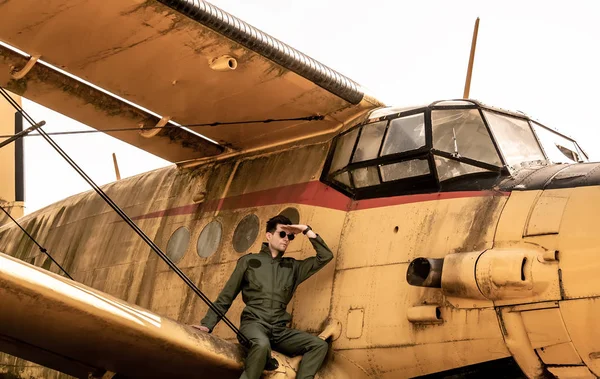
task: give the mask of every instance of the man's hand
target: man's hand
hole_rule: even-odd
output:
[[[189,325],[192,326],[194,328],[206,333],[210,332],[209,328],[205,327],[207,326],[199,325]]]
[[[299,234],[303,232],[307,227],[306,225],[280,225],[281,229],[286,232],[290,234]]]
[[[306,230],[308,226],[306,225],[301,225],[297,224],[291,225],[282,225],[280,224],[281,229],[287,233],[294,234],[300,234],[305,230]],[[306,234],[309,238],[315,238],[316,234],[311,230]]]

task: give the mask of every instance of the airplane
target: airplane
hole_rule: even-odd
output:
[[[353,81],[206,2],[175,0],[82,2],[10,0],[0,4],[0,86],[177,164],[114,182],[101,188],[169,258],[163,261],[95,191],[75,195],[15,220],[59,262],[65,273],[10,220],[0,227],[0,361],[16,377],[57,377],[57,371],[76,377],[239,377],[243,363],[243,351],[236,341],[235,329],[221,323],[210,336],[189,327],[209,308],[168,264],[173,263],[208,299],[215,299],[240,256],[258,249],[266,219],[281,213],[318,231],[334,252],[334,261],[298,289],[289,307],[293,327],[317,334],[331,343],[329,354],[319,378],[479,377],[485,375],[512,377],[595,377],[600,374],[596,327],[598,284],[592,279],[597,268],[595,218],[598,213],[599,164],[591,163],[577,142],[520,113],[488,106],[467,96],[413,107],[386,106]],[[269,378],[294,378],[299,358],[273,353],[279,367],[264,374]],[[313,254],[307,241],[299,239],[287,254],[299,259]],[[244,305],[238,298],[226,316],[236,323]]]

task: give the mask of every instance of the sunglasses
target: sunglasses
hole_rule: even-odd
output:
[[[287,236],[289,240],[290,241],[294,240],[295,236],[294,234],[286,234],[287,233],[285,231],[281,231],[277,234],[279,234],[280,238],[285,238],[286,235],[288,235]]]

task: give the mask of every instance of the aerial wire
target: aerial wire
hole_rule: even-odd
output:
[[[177,125],[169,124],[163,127],[158,126],[148,127],[136,127],[118,128],[99,130],[85,130],[71,131],[49,132],[45,133],[50,136],[55,135],[75,135],[82,134],[105,133],[111,133],[133,131],[141,131],[158,129],[162,129],[182,127],[190,128],[199,127],[212,127],[226,125],[238,125],[264,123],[273,123],[295,121],[319,121],[324,119],[324,116],[320,115],[309,116],[290,118],[269,119],[257,120],[237,121],[225,122],[220,122],[202,123],[182,125]],[[13,138],[20,137],[19,135],[0,135],[0,138]],[[41,133],[29,133],[24,136],[41,136]],[[6,141],[1,142],[5,143]]]

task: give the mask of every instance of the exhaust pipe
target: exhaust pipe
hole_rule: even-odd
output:
[[[558,255],[556,251],[533,247],[518,247],[516,248],[502,248],[471,252],[447,254],[443,259],[427,258],[416,258],[409,264],[406,275],[406,279],[409,285],[423,287],[440,288],[446,297],[482,300],[508,300],[528,298],[535,298],[546,299],[555,297],[559,287]]]
[[[407,271],[406,278],[407,281],[410,285],[415,286],[437,288],[441,288],[441,282],[442,270],[444,262],[444,259],[425,258],[420,257],[413,260],[410,264]]]

